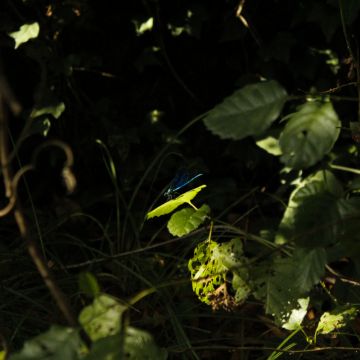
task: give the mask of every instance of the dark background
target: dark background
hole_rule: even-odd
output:
[[[124,299],[150,285],[188,276],[183,262],[193,250],[193,244],[207,236],[195,238],[193,243],[178,244],[121,259],[117,262],[65,269],[70,265],[147,246],[170,238],[161,219],[144,223],[145,214],[152,207],[163,202],[162,193],[180,167],[187,167],[204,174],[203,181],[209,186],[200,198],[209,204],[214,215],[224,212],[224,222],[240,218],[238,226],[255,232],[265,225],[275,230],[283,209],[269,194],[288,195],[287,189],[281,189],[279,172],[282,167],[278,160],[256,146],[254,140],[224,141],[211,134],[200,120],[175,139],[176,134],[193,119],[209,110],[240,87],[264,78],[277,80],[291,95],[302,97],[311,90],[326,91],[338,85],[355,81],[341,25],[338,1],[319,1],[247,1],[241,14],[250,25],[247,29],[236,15],[239,1],[214,0],[182,1],[33,1],[3,1],[0,6],[1,54],[6,76],[24,109],[20,117],[11,119],[11,132],[15,142],[33,107],[39,107],[63,101],[66,109],[59,119],[49,117],[51,125],[47,138],[60,139],[71,146],[75,157],[74,169],[78,182],[76,193],[68,196],[60,173],[64,156],[54,148],[39,155],[37,172],[27,177],[27,188],[23,183],[20,190],[32,227],[65,291],[70,294],[74,308],[80,308],[83,301],[77,290],[77,274],[84,269],[94,272],[104,290]],[[3,328],[7,336],[15,338],[15,347],[29,336],[45,329],[49,323],[62,321],[55,306],[47,307],[49,297],[27,256],[12,219],[4,218],[0,228],[6,263],[2,277]],[[229,314],[217,313],[198,303],[189,286],[185,289],[174,286],[141,305],[141,315],[134,316],[141,326],[152,330],[162,347],[184,343],[167,319],[172,316],[168,307],[179,310],[178,321],[193,339],[226,337],[226,344],[237,345],[237,314],[229,320]],[[8,35],[23,24],[37,21],[40,25],[40,36],[14,50],[14,42]],[[46,139],[34,128],[23,143],[14,166],[18,167],[30,161],[34,149]],[[359,7],[356,1],[349,1],[344,16],[353,45],[358,49]],[[356,119],[356,103],[334,104],[344,124]],[[267,329],[267,324],[247,322],[248,335],[255,339]],[[243,309],[244,317],[262,315],[263,309],[257,304],[250,304]],[[331,50],[339,62],[338,72],[333,71],[323,50]],[[153,29],[137,35],[136,27],[150,18],[154,19]],[[261,188],[235,206],[228,207],[256,187]],[[340,146],[351,141],[349,133],[343,132],[339,141]],[[342,89],[343,96],[356,96],[356,90],[350,87]],[[195,327],[209,329],[211,335],[190,330]],[[111,160],[116,170],[116,179],[112,178],[109,168]],[[204,351],[201,358],[216,358],[217,352],[211,355]],[[69,215],[79,212],[87,216],[68,219]],[[182,27],[183,32],[176,36],[170,31]],[[296,104],[286,105],[287,113],[294,109]],[[275,330],[268,338],[278,338]],[[154,110],[160,114],[154,122]],[[25,309],[24,314],[17,313],[20,307]],[[12,332],[21,323],[20,331]]]

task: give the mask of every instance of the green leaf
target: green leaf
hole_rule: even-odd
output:
[[[214,309],[223,308],[228,310],[242,303],[250,295],[250,288],[248,284],[249,272],[248,273],[247,259],[243,256],[243,252],[241,239],[235,238],[228,242],[220,244],[213,241],[205,241],[200,243],[195,249],[193,258],[189,260],[188,267],[191,273],[192,284],[193,290],[201,301],[213,307]],[[235,296],[230,295],[229,289],[235,292]],[[231,284],[228,282],[227,278],[232,278]]]
[[[357,316],[358,310],[354,307],[342,306],[337,308],[330,312],[325,312],[321,317],[316,330],[316,334],[327,334],[333,331],[346,326]]]
[[[117,360],[121,359],[138,360],[165,360],[168,356],[166,350],[158,347],[155,343],[152,336],[148,332],[128,326],[126,329],[125,334],[120,334],[100,339],[93,344],[91,351],[83,360]],[[122,343],[124,347],[120,347]]]
[[[341,216],[341,221],[339,233],[339,239],[341,244],[345,250],[345,253],[353,259],[357,258],[358,260],[360,257],[360,198],[356,197],[348,199],[340,199],[337,203],[338,208]]]
[[[285,89],[275,81],[268,81],[254,84],[248,85],[238,90],[210,111],[204,119],[204,123],[209,130],[223,139],[232,139],[239,140],[251,135],[259,135],[265,131],[280,114],[287,97]]]
[[[65,109],[65,104],[62,102],[55,104],[41,107],[37,107],[33,109],[30,115],[31,123],[28,130],[27,129],[26,137],[36,134],[40,134],[46,137],[51,127],[51,119],[50,114],[53,118],[57,119],[61,116]]]
[[[48,331],[30,340],[26,341],[21,351],[11,356],[10,355],[10,360],[63,360],[76,360],[80,359],[79,354],[83,345],[77,330],[72,328],[57,326],[52,326]]]
[[[38,37],[40,29],[39,25],[36,21],[34,23],[22,25],[18,31],[10,33],[9,36],[13,38],[15,41],[15,49],[17,49],[20,45],[29,41],[30,39]]]
[[[100,287],[97,281],[97,280],[93,274],[89,272],[81,272],[79,276],[79,286],[80,290],[88,296],[93,298],[99,295],[100,295]]]
[[[340,217],[337,207],[337,199],[327,193],[322,193],[309,196],[304,199],[303,200],[294,213],[294,219],[293,226],[291,230],[291,238],[299,246],[308,248],[323,247],[336,243]]]
[[[337,199],[343,195],[343,190],[341,184],[331,172],[327,171],[320,171],[303,180],[291,194],[288,205],[281,222],[275,239],[276,243],[280,245],[286,242],[295,240],[300,246],[318,247],[335,241],[339,218],[339,213],[337,207]]]
[[[292,310],[290,314],[289,318],[286,322],[282,324],[282,327],[286,329],[291,331],[296,330],[300,327],[303,320],[306,315],[308,306],[310,299],[309,297],[305,298],[302,298],[297,300],[298,304],[298,307],[293,309]]]
[[[94,299],[93,303],[82,310],[79,316],[79,321],[82,326],[91,339],[91,340],[95,341],[101,338],[116,334],[120,331],[121,317],[127,308],[127,306],[121,304],[111,296],[103,294]]]
[[[146,31],[151,31],[153,28],[154,23],[154,19],[155,18],[151,17],[149,18],[143,22],[142,22],[138,20],[134,20],[132,21],[135,27],[135,29],[137,36],[143,35]]]
[[[291,115],[280,137],[279,142],[283,154],[280,160],[290,167],[298,169],[305,168],[313,165],[324,157],[332,148],[339,135],[341,124],[335,111],[331,103],[308,102],[298,108],[300,109]]]
[[[273,275],[270,274],[266,282],[266,313],[270,314],[275,318],[275,322],[280,325],[285,324],[288,320],[292,310],[298,308],[298,304],[297,300],[305,295],[299,291],[294,281],[294,277],[299,270],[296,264],[291,257],[285,259],[278,259],[272,270]]]
[[[225,280],[224,275],[227,269],[223,264],[214,259],[214,249],[218,247],[218,243],[206,240],[198,244],[194,251],[194,256],[189,261],[188,266],[191,276],[193,290],[201,301],[207,304],[211,303],[208,297],[212,293],[221,285],[224,284]]]
[[[202,185],[194,189],[190,190],[174,199],[170,200],[151,211],[147,213],[146,218],[146,219],[150,219],[154,217],[160,217],[160,216],[168,214],[175,210],[176,208],[186,203],[190,204],[192,199],[204,188],[206,187],[206,185]]]
[[[199,227],[205,220],[208,216],[210,209],[208,205],[203,205],[200,209],[196,210],[192,208],[186,208],[179,211],[172,215],[167,225],[169,232],[174,236],[183,236],[191,232]]]
[[[256,141],[256,145],[258,146],[270,154],[275,156],[279,156],[282,155],[281,149],[279,145],[279,140],[271,136],[270,136],[260,140]]]
[[[30,113],[31,118],[35,118],[44,115],[51,115],[56,119],[57,119],[61,116],[65,109],[65,105],[62,101],[58,103],[53,105],[46,106],[41,108],[36,108],[32,110],[31,115]]]
[[[296,265],[298,269],[297,275],[294,279],[296,286],[301,293],[305,293],[311,289],[313,285],[317,285],[325,274],[325,266],[327,262],[327,257],[325,248],[315,248],[310,250],[306,249],[295,249],[293,260]]]
[[[305,296],[312,289],[313,285],[319,283],[325,272],[326,256],[325,249],[316,249],[308,251],[305,249],[295,249],[293,256],[283,259],[284,258],[277,259],[266,281],[267,286],[266,305],[266,312],[274,316],[276,323],[282,326],[286,323],[289,328],[291,322],[293,324],[294,317],[299,319],[300,315],[299,310],[299,299]],[[293,317],[291,321],[291,314]]]

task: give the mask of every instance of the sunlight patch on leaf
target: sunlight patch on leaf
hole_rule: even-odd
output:
[[[289,319],[284,323],[283,322],[282,327],[288,330],[295,330],[299,328],[307,312],[307,309],[310,299],[309,297],[305,298],[302,298],[297,300],[298,304],[298,308],[294,308],[291,312]]]
[[[248,283],[249,275],[246,257],[243,255],[242,242],[238,237],[225,243],[219,243],[212,241],[203,241],[195,248],[194,255],[188,262],[188,266],[191,276],[193,290],[200,300],[205,303],[212,306],[214,310],[221,308],[227,310],[231,310],[240,305],[249,295],[251,291]],[[232,279],[230,282],[228,278]]]
[[[203,205],[200,209],[196,210],[192,208],[187,208],[180,210],[172,215],[168,222],[167,227],[170,233],[174,236],[183,236],[191,232],[199,227],[205,220],[208,216],[210,209],[208,205]]]
[[[330,312],[325,312],[321,317],[316,330],[316,334],[327,334],[333,331],[346,326],[357,316],[358,310],[354,307],[347,307],[339,307],[334,310]]]
[[[256,145],[258,146],[270,154],[275,156],[279,156],[282,155],[281,149],[279,145],[279,140],[271,136],[268,137],[261,140],[256,141]]]
[[[151,17],[146,20],[147,21],[142,22],[135,20],[132,21],[135,27],[135,29],[137,36],[143,35],[146,31],[151,31],[153,28],[154,23],[154,19],[155,18]]]
[[[34,119],[29,127],[29,128],[26,135],[27,137],[33,135],[39,134],[45,137],[47,136],[50,130],[51,126],[51,121],[47,117],[45,118],[39,117],[35,119]]]
[[[32,110],[31,114],[31,118],[35,118],[40,116],[45,115],[51,114],[55,119],[57,119],[61,116],[65,109],[65,105],[62,101],[58,103],[50,106],[46,106],[41,108],[36,108]]]
[[[20,45],[29,41],[30,39],[37,38],[39,34],[40,28],[39,24],[35,21],[34,23],[22,25],[19,30],[15,32],[9,33],[9,36],[13,38],[15,41],[15,49],[17,49]]]
[[[186,203],[191,204],[191,200],[196,197],[196,196],[202,189],[206,187],[206,185],[202,185],[198,187],[188,191],[182,194],[176,198],[170,200],[151,211],[147,213],[146,218],[146,219],[150,219],[154,217],[160,217],[160,216],[168,214],[175,210],[176,208]]]
[[[168,24],[167,27],[170,31],[172,36],[176,37],[182,35],[180,34],[186,33],[190,35],[191,35],[191,27],[187,24],[186,24],[183,26],[176,26],[172,24]]]

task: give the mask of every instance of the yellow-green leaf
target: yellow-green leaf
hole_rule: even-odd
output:
[[[9,36],[13,38],[15,41],[15,49],[16,49],[22,44],[27,42],[31,39],[38,37],[40,29],[39,25],[36,21],[34,23],[22,25],[18,31],[10,33]]]
[[[186,203],[190,204],[192,199],[204,188],[206,187],[206,185],[202,185],[194,189],[188,191],[174,199],[172,199],[163,204],[151,211],[147,213],[146,219],[150,219],[154,217],[160,217],[160,216],[168,214],[175,210],[176,208]]]

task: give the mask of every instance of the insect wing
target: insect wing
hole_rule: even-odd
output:
[[[191,177],[188,171],[179,171],[174,178],[166,192],[164,194],[165,196],[170,197],[172,193],[174,193],[184,187],[195,179],[203,174],[200,173],[196,175]]]

